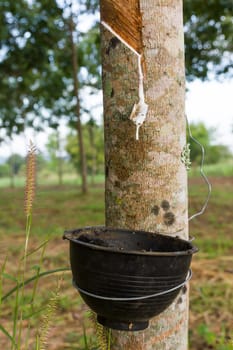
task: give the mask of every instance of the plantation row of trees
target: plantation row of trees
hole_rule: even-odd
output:
[[[71,131],[66,138],[60,136],[59,131],[55,131],[49,135],[46,147],[46,151],[43,155],[38,149],[37,155],[38,171],[46,173],[53,173],[58,175],[59,183],[62,184],[62,181],[64,172],[76,173],[79,178],[81,175],[81,165],[76,134],[71,129]],[[104,173],[104,150],[103,127],[96,124],[93,119],[82,126],[83,132],[83,138],[86,155],[87,167],[87,174],[91,176],[94,180],[95,175],[102,174]],[[25,169],[25,158],[17,153],[14,153],[6,159],[0,166],[0,177],[9,177],[20,175],[24,175]]]
[[[62,118],[71,129],[71,135],[67,141],[66,150],[81,176],[83,193],[87,191],[86,175],[90,168],[90,160],[98,165],[98,157],[103,160],[103,148],[97,146],[99,141],[93,141],[91,134],[96,133],[96,139],[100,138],[99,133],[103,129],[94,130],[91,126],[95,121],[95,113],[88,102],[94,95],[98,95],[101,88],[100,48],[100,38],[98,18],[99,4],[97,0],[72,0],[59,1],[53,0],[5,0],[0,3],[0,105],[0,119],[1,137],[3,141],[8,137],[24,132],[26,128],[31,127],[37,131],[45,130],[49,127],[57,130]],[[233,5],[231,0],[213,0],[206,6],[202,0],[184,0],[185,39],[186,51],[186,76],[189,81],[198,78],[205,80],[211,75],[217,77],[232,76],[233,27],[232,18]],[[213,161],[220,158],[228,152],[224,147],[215,149],[211,145],[211,136],[206,143],[208,147],[212,147],[208,154],[214,154]],[[82,125],[82,118],[84,114],[89,116],[89,121],[86,125]],[[194,159],[196,146],[192,145]],[[54,158],[50,153],[50,161]],[[215,157],[218,152],[220,157]]]
[[[72,130],[64,140],[57,130],[49,135],[46,147],[46,155],[39,152],[37,157],[38,169],[40,171],[57,174],[59,184],[63,184],[63,176],[65,172],[75,173],[81,177],[81,165],[76,134]],[[83,140],[86,153],[87,167],[87,174],[92,177],[92,183],[96,175],[104,175],[104,150],[103,127],[96,124],[94,120],[90,119],[86,124],[82,125],[83,131]],[[216,130],[207,128],[202,122],[195,124],[191,124],[192,136],[198,140],[204,147],[206,152],[205,157],[205,164],[215,164],[228,159],[232,158],[232,154],[227,146],[214,144]],[[11,177],[24,174],[25,170],[25,157],[14,153],[2,164],[0,164],[0,177]],[[191,139],[189,137],[187,141],[190,145],[191,155],[191,161],[194,167],[200,164],[201,158],[201,153],[200,146]]]

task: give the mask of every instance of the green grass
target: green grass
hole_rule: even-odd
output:
[[[233,313],[233,299],[231,278],[233,273],[225,271],[232,270],[233,261],[232,204],[232,177],[215,178],[210,177],[213,187],[213,192],[207,209],[204,214],[190,222],[190,235],[196,237],[195,244],[199,247],[199,252],[194,259],[193,270],[194,274],[191,286],[190,337],[190,350],[212,349],[217,350],[230,350],[229,344],[230,328],[233,323],[232,317]],[[33,213],[33,221],[29,251],[38,247],[45,239],[50,238],[43,263],[43,271],[69,265],[68,248],[68,242],[62,240],[63,230],[83,226],[104,224],[104,189],[103,185],[92,187],[87,195],[82,194],[78,185],[66,185],[60,187],[56,185],[50,186],[38,186]],[[95,338],[86,313],[86,309],[71,284],[71,275],[69,271],[64,276],[62,291],[54,326],[54,332],[51,342],[58,341],[55,350],[74,349],[84,350],[87,342],[94,349]],[[23,237],[25,229],[24,203],[24,194],[21,186],[14,189],[1,188],[0,205],[0,260],[3,261],[6,254],[8,254],[6,270],[13,274],[17,265],[18,258],[22,252]],[[202,207],[206,194],[206,187],[201,178],[192,178],[189,183],[190,215]],[[39,295],[37,307],[39,309],[44,307],[48,298],[48,291],[55,289],[56,277],[43,278],[39,283],[38,290]],[[9,298],[9,302],[1,308],[1,314],[4,324],[8,330],[13,299]],[[13,281],[3,281],[3,294],[12,287]],[[31,266],[35,265],[38,258],[37,252],[28,258]],[[8,349],[1,334],[0,341],[0,348]],[[40,314],[33,320],[33,325],[37,326],[40,321]],[[84,327],[86,331],[86,339],[83,332]],[[222,317],[221,325],[217,320]],[[28,271],[29,276],[34,271]],[[210,269],[212,274],[208,275]]]
[[[43,176],[45,175],[39,173],[37,177],[37,180],[38,186],[50,186],[59,185],[58,177],[52,173],[46,176]],[[77,174],[72,173],[70,174],[64,174],[63,181],[63,185],[73,185],[78,186],[81,184],[81,180],[80,176],[77,176]],[[93,180],[94,184],[102,184],[104,181],[104,176],[103,174],[99,174],[94,177],[94,179],[90,176],[88,176],[88,182],[91,186]],[[21,175],[17,176],[15,176],[14,181],[14,187],[24,187],[25,185],[25,177]],[[2,177],[4,178],[0,178],[0,188],[6,188],[11,187],[11,179],[8,177]]]
[[[231,161],[226,161],[221,163],[204,165],[204,172],[205,172],[207,176],[222,176],[226,177],[233,176],[233,160],[229,160]],[[192,166],[189,173],[190,177],[195,177],[199,176],[200,169],[199,166]]]
[[[207,176],[217,176],[228,177],[233,176],[233,161],[229,160],[222,163],[206,165],[204,167],[204,171]],[[57,175],[52,173],[44,173],[42,172],[38,174],[37,180],[39,186],[54,186],[55,184],[59,184]],[[63,185],[73,185],[77,186],[81,184],[81,177],[74,173],[65,173],[63,177]],[[192,165],[189,173],[189,177],[191,178],[200,177],[200,170],[199,166]],[[14,183],[15,187],[23,187],[25,184],[25,177],[22,175],[18,176],[15,176]],[[0,188],[11,187],[11,181],[9,177],[4,178],[0,178]],[[100,184],[104,182],[104,174],[99,174],[94,177],[94,184]],[[92,177],[88,175],[88,183],[92,185]]]

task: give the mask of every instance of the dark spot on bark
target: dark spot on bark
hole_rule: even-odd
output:
[[[112,99],[114,96],[114,89],[112,88],[110,96],[111,96]]]
[[[182,292],[184,295],[187,291],[187,286],[185,284],[182,288]]]
[[[120,181],[116,180],[114,184],[115,186],[115,187],[119,188],[120,186]]]
[[[129,168],[125,167],[120,164],[118,165],[117,163],[119,162],[114,162],[116,167],[117,168],[113,167],[115,168],[115,173],[117,177],[120,181],[126,181],[129,177],[131,173]],[[119,161],[120,163],[120,160]]]
[[[151,211],[154,215],[158,215],[159,213],[159,208],[156,204],[151,210]]]
[[[165,211],[169,210],[170,206],[169,202],[167,200],[163,200],[161,204],[161,206],[163,209]]]
[[[105,168],[105,173],[106,179],[108,177],[109,173],[109,167],[107,165]]]
[[[120,41],[117,37],[113,37],[110,41],[107,49],[106,50],[106,54],[109,55],[111,50],[111,49],[115,49],[116,47],[120,42]]]
[[[175,215],[171,212],[166,212],[163,217],[164,217],[164,222],[167,226],[171,226],[175,221]]]
[[[177,304],[181,304],[183,300],[182,301],[182,297],[179,297],[177,303]]]

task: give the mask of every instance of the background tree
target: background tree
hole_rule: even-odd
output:
[[[56,118],[46,113],[45,109],[52,107],[54,101],[58,100],[61,96],[61,92],[66,86],[61,70],[54,67],[55,58],[55,54],[64,50],[64,22],[62,22],[62,11],[53,0],[49,1],[43,0],[30,3],[22,0],[16,2],[11,0],[0,3],[1,25],[0,31],[2,55],[0,65],[0,89],[1,93],[0,97],[1,127],[4,127],[9,135],[14,132],[18,133],[24,130],[25,126],[30,126],[35,127],[35,119],[38,118],[52,126],[57,126]],[[44,125],[40,122],[40,126]]]
[[[9,168],[9,164],[5,163],[1,164],[0,165],[0,178],[5,177],[9,177],[10,172]]]
[[[92,118],[91,117],[87,124],[88,134],[89,138],[89,142],[91,149],[92,157],[91,168],[91,172],[92,184],[94,184],[94,180],[97,170],[97,155],[98,155],[96,142],[95,141],[97,135],[95,135],[95,131],[97,131],[97,126],[94,119]],[[102,156],[103,156],[103,147],[102,147],[101,151],[100,149]],[[103,137],[102,140],[103,142]],[[103,143],[102,145],[103,146]]]
[[[49,155],[49,162],[51,166],[52,170],[53,170],[57,173],[58,177],[58,181],[59,185],[63,185],[63,178],[64,148],[63,141],[60,135],[59,130],[56,130],[55,132],[49,135],[48,142],[46,145],[47,150]]]
[[[201,143],[205,149],[205,164],[214,164],[219,162],[223,160],[229,159],[232,155],[228,147],[223,145],[214,145],[216,130],[213,128],[208,128],[201,122],[197,123],[191,123],[190,126],[192,133],[193,137]],[[192,162],[196,165],[200,163],[202,154],[201,150],[199,145],[190,138],[188,136],[188,142],[190,146],[191,153],[190,154]]]
[[[6,164],[8,164],[10,173],[11,185],[11,187],[14,187],[15,185],[15,177],[19,172],[22,166],[24,165],[25,161],[23,157],[18,154],[14,153],[12,153],[10,157],[7,160]]]
[[[103,127],[89,121],[83,127],[84,144],[86,152],[87,162],[87,171],[92,177],[97,174],[104,174],[104,144],[103,131]],[[66,150],[77,172],[80,174],[81,169],[78,145],[75,136],[72,132],[67,139]],[[91,124],[91,138],[90,135],[90,122]]]
[[[187,80],[192,80],[199,78],[203,80],[211,76],[216,78],[226,76],[233,77],[233,21],[232,17],[233,11],[233,4],[232,0],[213,0],[206,2],[199,0],[184,0],[184,17],[185,39],[186,73]]]
[[[24,0],[9,0],[0,3],[0,15],[1,25],[0,32],[1,44],[0,83],[0,99],[1,127],[5,127],[8,133],[19,132],[26,126],[30,125],[38,128],[44,124],[39,123],[35,126],[35,116],[55,127],[58,123],[58,116],[65,115],[72,121],[72,97],[68,92],[72,83],[71,77],[70,50],[68,35],[67,18],[64,18],[64,9],[54,0],[35,0],[31,2]],[[233,4],[231,0],[212,0],[206,7],[204,2],[200,0],[195,1],[185,0],[184,5],[186,56],[186,76],[189,81],[195,78],[206,79],[212,71],[216,76],[224,74],[229,76],[232,74],[233,28],[232,18]],[[99,81],[99,37],[96,27],[88,38],[80,32],[79,51],[79,67],[88,67],[84,74],[78,74],[82,86],[85,82],[90,83],[94,76]],[[98,10],[98,0],[85,1],[81,0],[76,2],[79,6],[79,14],[95,14]],[[45,111],[53,109],[53,114]]]
[[[17,175],[19,172],[22,166],[24,165],[25,161],[23,157],[16,153],[14,153],[7,159],[7,163],[11,168],[14,175]]]
[[[100,85],[99,45],[96,45],[99,39],[96,34],[96,26],[91,30],[90,34],[78,33],[76,23],[72,28],[70,14],[67,15],[67,8],[63,8],[54,0],[37,0],[30,2],[22,0],[16,3],[12,0],[0,4],[2,25],[0,31],[0,36],[2,40],[2,56],[0,60],[0,109],[1,117],[0,126],[6,130],[6,134],[10,135],[23,131],[25,127],[30,126],[39,130],[49,126],[57,129],[61,117],[66,118],[67,122],[71,127],[75,127],[79,135],[78,141],[82,144],[81,117],[83,110],[80,101],[80,91],[85,88],[89,88],[86,94],[98,90]],[[76,13],[81,14],[85,12],[94,12],[96,6],[90,7],[94,4],[92,0],[86,3],[82,1]],[[86,192],[85,177],[85,153],[84,148],[80,155],[82,159],[83,191]],[[77,56],[81,60],[74,73],[74,64],[77,64]],[[79,35],[79,46],[76,39]],[[74,35],[71,36],[71,27]],[[79,98],[77,103],[77,93]]]

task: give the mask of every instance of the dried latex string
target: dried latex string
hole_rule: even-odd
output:
[[[207,185],[208,191],[206,199],[204,204],[201,210],[198,212],[189,217],[188,220],[190,221],[196,217],[203,214],[206,209],[211,195],[212,189],[211,185],[208,179],[203,170],[205,157],[205,150],[203,146],[197,139],[193,137],[188,119],[186,114],[186,117],[188,129],[190,139],[192,139],[201,149],[202,156],[201,158],[200,169],[200,173],[204,180]]]
[[[134,104],[133,109],[130,115],[130,120],[132,120],[136,126],[136,140],[139,140],[139,130],[146,118],[148,110],[148,104],[145,103],[144,89],[143,84],[144,76],[143,78],[142,63],[142,56],[107,24],[106,22],[102,21],[102,25],[107,29],[135,54],[137,55],[138,61],[138,65],[139,87],[139,102]],[[188,220],[190,221],[196,217],[203,214],[207,207],[210,197],[212,191],[210,182],[205,174],[203,169],[205,156],[205,150],[203,146],[197,139],[193,137],[191,131],[187,116],[186,116],[188,128],[189,135],[192,140],[201,148],[202,156],[200,166],[200,173],[207,185],[208,189],[208,193],[204,204],[201,210],[191,216]]]
[[[148,104],[145,103],[144,89],[143,85],[144,75],[143,77],[142,62],[142,55],[140,54],[130,45],[120,36],[109,26],[106,22],[102,21],[102,25],[107,29],[114,35],[126,46],[135,54],[137,55],[138,61],[138,65],[139,87],[139,102],[134,104],[133,109],[131,113],[129,118],[131,119],[136,126],[136,140],[139,140],[139,130],[146,118],[148,110]]]
[[[136,127],[136,140],[139,140],[139,129],[141,125],[142,125],[146,118],[148,110],[148,104],[145,103],[144,90],[143,85],[143,81],[142,62],[142,56],[138,54],[138,63],[139,83],[139,102],[136,104],[134,104],[133,109],[130,116],[130,120],[131,120],[135,123]]]

